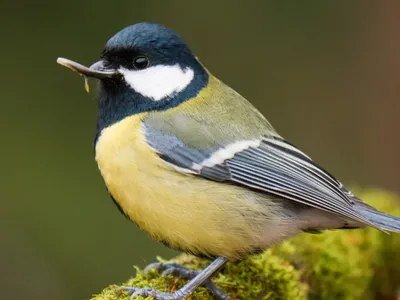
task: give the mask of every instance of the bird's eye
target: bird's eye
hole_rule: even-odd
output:
[[[149,64],[149,59],[147,57],[143,56],[139,56],[135,58],[134,57],[133,63],[135,68],[140,69],[145,69]]]

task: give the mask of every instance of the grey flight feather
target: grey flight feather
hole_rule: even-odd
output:
[[[187,145],[176,136],[165,132],[159,132],[147,124],[145,128],[147,142],[159,155],[165,161],[177,167],[179,171],[187,171],[197,176],[221,182],[231,183],[275,195],[348,218],[355,220],[382,230],[395,231],[399,230],[399,219],[392,217],[397,220],[397,225],[389,226],[384,223],[392,221],[376,210],[366,209],[360,205],[361,201],[356,198],[336,179],[316,164],[307,156],[299,150],[279,137],[266,136],[261,138],[259,147],[251,147],[236,153],[233,157],[213,166],[194,167],[212,156],[214,152],[227,146],[213,147],[199,150]]]

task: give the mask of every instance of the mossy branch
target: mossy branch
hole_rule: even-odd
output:
[[[386,234],[370,228],[360,230],[346,230],[328,231],[321,234],[302,234],[266,251],[262,255],[254,256],[242,261],[229,263],[224,269],[213,278],[214,283],[234,299],[341,299],[349,300],[390,299],[398,299],[400,286],[400,234]],[[111,285],[103,290],[99,295],[95,295],[91,300],[105,300],[130,299],[129,295],[120,291],[122,285],[142,287],[150,286],[163,291],[173,292],[181,287],[185,281],[169,276],[161,277],[156,271],[145,274],[137,267],[137,275],[121,285]],[[357,193],[363,200],[379,209],[400,217],[400,199],[396,199],[394,195],[377,190],[368,190]],[[182,255],[172,260],[194,269],[200,269],[207,265],[208,261],[187,255]],[[213,299],[211,295],[203,288],[198,288],[190,299]]]

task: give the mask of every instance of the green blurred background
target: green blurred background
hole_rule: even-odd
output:
[[[87,299],[107,284],[120,282],[134,274],[133,265],[143,266],[154,260],[156,255],[170,257],[176,254],[150,239],[120,214],[107,195],[93,157],[93,140],[96,118],[95,92],[89,95],[84,92],[82,78],[55,63],[57,56],[64,56],[89,65],[97,59],[106,40],[125,26],[142,21],[162,23],[180,32],[196,54],[215,75],[244,95],[266,115],[282,135],[302,149],[347,184],[381,187],[399,193],[400,141],[399,131],[400,91],[400,1],[265,1],[261,2],[227,1],[54,1],[2,1],[0,5],[1,25],[1,99],[0,118],[1,142],[0,271],[1,299]]]

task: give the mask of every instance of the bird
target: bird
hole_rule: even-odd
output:
[[[191,281],[172,294],[151,288],[123,287],[132,296],[151,296],[158,300],[185,299],[200,285],[210,289],[217,299],[230,299],[227,295],[212,283],[211,278],[229,261],[239,260],[264,250],[302,232],[316,233],[326,230],[360,228],[369,226],[385,232],[400,232],[400,219],[377,210],[356,197],[343,184],[295,146],[283,138],[257,109],[241,95],[218,79],[204,66],[177,32],[159,24],[143,22],[123,28],[106,42],[99,61],[88,67],[66,58],[57,58],[58,63],[75,71],[87,78],[94,78],[98,83],[97,105],[98,109],[97,129],[94,143],[95,159],[109,194],[124,215],[154,239],[176,250],[212,259],[211,263],[201,271],[190,270],[176,264],[153,263],[147,268],[154,268],[184,277]]]

